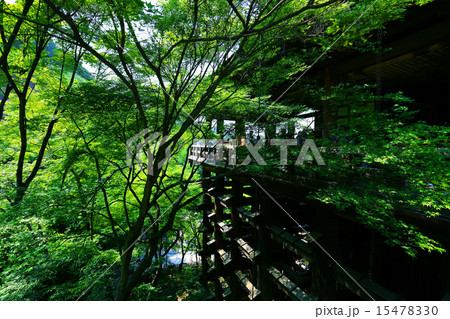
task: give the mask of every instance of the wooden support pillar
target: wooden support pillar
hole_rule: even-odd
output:
[[[242,205],[243,195],[243,185],[234,179],[232,181],[232,195],[233,201],[232,199],[231,215],[231,219],[233,230],[232,234],[236,237],[241,236],[241,220],[239,216],[239,213],[237,209]]]
[[[241,204],[243,196],[243,185],[234,179],[232,181],[232,198],[231,217],[232,228],[231,239],[231,254],[233,262],[234,267],[235,271],[239,266],[242,258],[241,253],[237,244],[236,241],[237,238],[242,235],[241,228],[241,220],[239,216],[238,208]],[[241,284],[236,276],[232,276],[231,284],[232,296],[232,300],[240,300],[242,296],[240,286]]]
[[[321,123],[320,127],[322,132],[321,133],[322,138],[331,138],[330,134],[330,130],[337,124],[337,112],[336,107],[329,102],[324,100],[320,113],[322,114],[320,119]],[[335,85],[335,81],[333,71],[327,67],[324,72],[324,84],[325,92],[329,93],[333,85]]]
[[[214,202],[215,221],[214,224],[214,231],[215,247],[214,256],[216,272],[215,281],[215,294],[217,300],[222,300],[222,288],[221,284],[219,280],[219,276],[223,275],[224,270],[218,250],[224,248],[223,235],[218,223],[223,221],[223,207],[220,202],[219,196],[223,195],[224,185],[224,177],[219,177],[215,179]]]
[[[221,177],[220,178],[216,178],[215,182],[214,199],[214,211],[216,215],[215,216],[214,231],[216,243],[216,247],[219,249],[223,249],[224,248],[222,232],[219,228],[218,223],[223,221],[223,210],[224,208],[220,202],[220,196],[223,195],[224,191],[224,179],[225,178]]]
[[[389,264],[389,259],[384,253],[384,251],[381,245],[385,242],[384,241],[380,234],[373,230],[372,231],[370,240],[371,240],[370,246],[371,250],[370,255],[369,270],[371,273],[371,280],[378,282],[382,282],[385,277],[385,273],[384,271],[385,267],[390,267],[387,265],[383,265],[386,260]]]
[[[332,270],[331,266],[334,265],[334,261],[319,247],[313,243],[311,247],[312,251],[311,265],[310,267],[312,274],[312,292],[321,300],[335,300],[336,292],[336,278]],[[339,241],[339,219],[335,216],[318,209],[317,208],[314,218],[313,226],[322,236],[319,241],[321,246],[336,260],[339,261],[338,255]]]
[[[258,189],[255,189],[261,204],[261,217],[259,220],[256,232],[257,238],[256,249],[260,251],[261,255],[257,264],[257,287],[261,292],[261,300],[272,300],[273,296],[273,283],[267,272],[267,268],[272,265],[273,259],[273,244],[267,226],[273,224],[274,214],[277,210],[275,203]]]
[[[370,241],[369,261],[368,270],[368,274],[369,280],[374,281],[375,271],[376,251],[375,232],[376,231],[372,230],[370,232],[370,237],[369,241]]]
[[[440,272],[440,276],[441,280],[440,284],[441,288],[441,293],[443,297],[441,300],[446,301],[450,301],[450,275],[448,269],[450,269],[450,254],[448,253],[447,253],[443,255],[442,260]],[[445,246],[443,247],[447,249],[448,252],[450,250],[450,246],[448,242],[447,241],[446,248]]]
[[[202,207],[203,234],[202,239],[202,247],[203,255],[201,256],[202,268],[202,281],[204,286],[207,287],[207,274],[209,267],[207,260],[208,255],[207,250],[208,235],[212,235],[211,232],[211,225],[210,221],[208,217],[208,208],[212,205],[210,196],[206,195],[206,191],[210,188],[211,182],[203,180],[202,185],[203,194]],[[202,166],[202,178],[210,178],[212,172],[205,170]]]

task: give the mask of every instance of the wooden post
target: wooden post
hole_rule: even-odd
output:
[[[237,208],[241,206],[243,197],[243,185],[234,179],[232,181],[232,197],[231,220],[233,231],[232,233],[234,237],[237,237],[241,235],[241,221]]]
[[[332,259],[319,247],[313,243],[311,247],[313,252],[312,256],[310,269],[312,274],[312,289],[314,294],[321,300],[335,300],[336,290],[336,279],[330,266],[333,264]],[[315,229],[323,235],[320,239],[320,245],[332,256],[339,261],[337,254],[339,243],[338,235],[339,231],[339,219],[334,216],[319,209],[317,209],[314,215],[314,223]]]
[[[217,300],[222,300],[222,288],[218,278],[222,275],[224,271],[220,256],[218,253],[218,249],[222,249],[224,248],[222,232],[217,222],[223,221],[223,207],[220,202],[219,196],[223,194],[224,185],[224,181],[223,176],[215,179],[214,204],[215,219],[214,226],[215,251],[214,249],[216,274],[215,283],[215,291]]]
[[[212,205],[210,197],[205,193],[210,187],[211,184],[210,181],[202,181],[203,198],[202,202],[203,220],[203,224],[202,249],[203,253],[201,257],[202,267],[202,282],[205,287],[207,286],[207,274],[209,266],[207,259],[207,255],[206,249],[207,251],[208,234],[211,234],[212,226],[209,220],[208,215],[208,211],[207,207],[209,207]],[[211,172],[206,170],[202,166],[202,178],[211,178]]]
[[[243,185],[234,179],[232,181],[232,195],[231,220],[232,225],[231,248],[231,254],[233,262],[234,269],[238,269],[241,259],[241,254],[239,249],[235,240],[242,235],[241,228],[241,221],[239,215],[238,208],[241,204],[243,196]],[[240,290],[240,283],[236,276],[232,276],[231,284],[232,296],[232,300],[239,300],[241,297]]]
[[[268,231],[267,226],[273,224],[273,214],[276,210],[273,201],[264,194],[259,189],[255,188],[256,194],[260,200],[261,208],[261,217],[256,231],[257,237],[257,243],[256,247],[261,253],[257,267],[257,287],[261,292],[261,300],[272,300],[273,296],[273,285],[271,279],[270,279],[266,270],[272,263],[273,255],[273,244]]]

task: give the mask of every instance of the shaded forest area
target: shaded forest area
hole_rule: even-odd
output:
[[[197,206],[202,202],[201,166],[189,164],[189,147],[200,139],[224,139],[224,128],[214,130],[214,119],[240,119],[241,123],[257,123],[264,131],[263,141],[284,137],[275,127],[280,122],[292,128],[305,111],[319,110],[326,104],[336,108],[365,109],[372,104],[374,111],[333,126],[326,134],[318,135],[306,129],[302,138],[312,138],[323,152],[325,166],[310,165],[296,166],[295,174],[333,182],[333,187],[319,189],[310,197],[344,211],[354,207],[362,224],[380,232],[388,244],[399,247],[413,259],[418,252],[446,253],[439,241],[397,217],[392,211],[398,206],[420,210],[432,219],[450,210],[448,157],[444,149],[448,148],[449,128],[422,121],[417,112],[407,109],[413,100],[401,92],[380,92],[374,83],[361,84],[341,83],[325,88],[313,78],[302,77],[319,62],[327,61],[335,52],[377,52],[380,48],[377,37],[389,22],[401,19],[409,7],[420,8],[433,0],[352,1],[348,0],[225,0],[211,1],[191,0],[131,1],[111,0],[25,0],[0,2],[0,300],[206,300],[212,296],[211,288],[202,281],[199,266],[182,263],[186,253],[202,251],[202,216]],[[280,151],[267,143],[259,150],[268,163],[262,166],[255,163],[237,168],[263,174],[281,176],[287,173],[287,165],[279,163]],[[182,255],[181,264],[167,266],[167,256],[172,250]],[[305,100],[286,95],[285,89],[302,92]],[[239,162],[246,158],[247,151],[238,149]],[[296,154],[289,154],[289,164],[296,160]]]

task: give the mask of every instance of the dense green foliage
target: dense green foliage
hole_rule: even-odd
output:
[[[373,50],[372,32],[388,21],[401,17],[408,6],[426,4],[427,0],[351,1],[265,1],[205,1],[189,0],[143,1],[79,1],[21,0],[9,5],[2,0],[0,4],[0,108],[0,300],[100,300],[123,299],[144,300],[207,299],[208,291],[200,285],[197,267],[165,268],[164,262],[170,250],[199,252],[201,239],[199,214],[196,207],[200,202],[199,166],[188,166],[188,147],[197,139],[214,136],[210,130],[210,121],[217,114],[250,122],[260,119],[267,129],[307,109],[305,101],[284,100],[279,104],[274,93],[310,67],[325,49],[338,50],[348,46],[360,50]],[[337,142],[325,139],[317,144],[334,152],[326,152],[327,167],[297,166],[298,174],[314,174],[315,178],[336,183],[314,194],[314,199],[344,208],[354,207],[363,222],[382,231],[390,243],[401,245],[412,255],[416,249],[440,250],[439,244],[395,217],[391,210],[397,206],[420,207],[431,217],[448,208],[448,163],[440,148],[449,131],[409,120],[400,106],[408,100],[400,95],[382,97],[389,106],[386,112],[358,118],[332,133],[344,137]],[[312,101],[358,105],[380,99],[365,88],[338,87],[330,91],[318,90],[314,83],[300,81],[293,89],[305,88]],[[307,43],[301,48],[282,51],[280,43],[298,41]],[[155,140],[139,149],[139,143],[154,132],[162,133]],[[285,173],[286,167],[269,160],[279,175]],[[134,143],[129,154],[130,139],[144,132]],[[168,152],[172,159],[158,167]],[[263,170],[267,168],[248,166],[248,170]],[[274,156],[279,154],[269,148],[267,152]],[[155,161],[147,162],[150,152]],[[357,19],[359,28],[351,28]]]
[[[419,250],[444,252],[439,243],[423,233],[416,227],[404,221],[398,214],[398,209],[411,209],[421,211],[431,218],[448,213],[450,208],[449,189],[450,172],[449,168],[448,140],[450,129],[446,127],[428,125],[417,120],[414,112],[409,111],[405,104],[411,101],[400,93],[379,97],[370,92],[370,86],[345,86],[341,85],[331,89],[328,93],[321,91],[314,93],[337,108],[344,106],[351,110],[347,119],[332,130],[330,139],[316,139],[326,166],[318,166],[314,159],[299,166],[295,164],[300,151],[299,147],[290,147],[288,165],[280,165],[280,148],[275,146],[263,147],[260,152],[266,160],[267,166],[251,165],[240,169],[282,177],[290,175],[289,166],[294,168],[297,176],[307,177],[315,188],[309,196],[311,200],[317,200],[334,206],[343,211],[355,210],[359,220],[370,228],[381,232],[389,244],[402,246],[408,254],[415,256]],[[365,105],[382,100],[385,105],[385,111],[377,113],[364,113]],[[240,157],[240,163],[248,154],[244,148]],[[315,138],[310,133],[303,138]]]

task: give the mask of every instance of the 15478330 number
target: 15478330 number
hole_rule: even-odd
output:
[[[438,313],[438,307],[434,306],[430,307],[431,306],[377,306],[377,315],[384,316],[391,315],[397,315],[401,316],[406,315],[414,315],[418,316],[422,315],[426,316],[429,315],[436,316]]]

